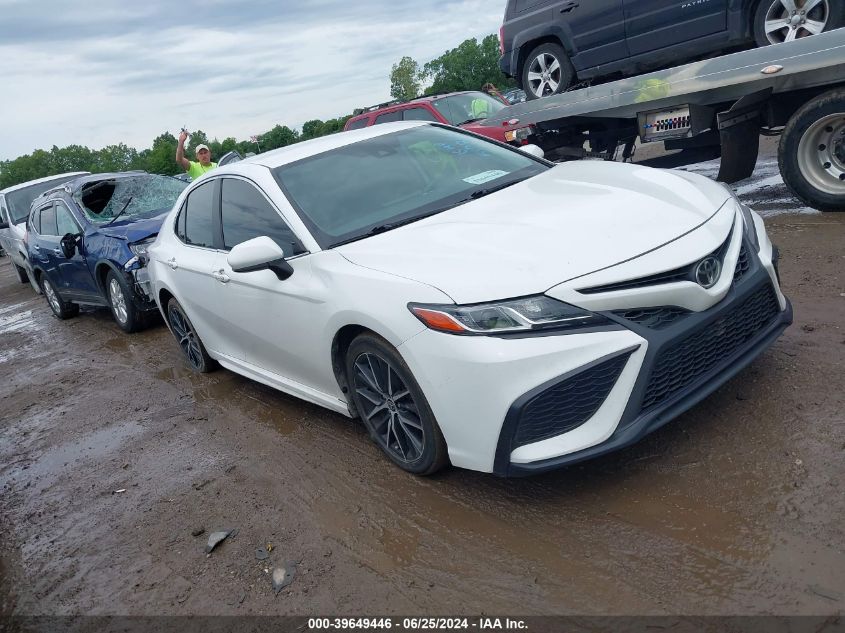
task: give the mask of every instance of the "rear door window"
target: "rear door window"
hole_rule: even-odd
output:
[[[186,204],[180,216],[184,216],[184,231],[181,237],[186,244],[208,248],[214,248],[214,234],[213,221],[214,203],[213,196],[216,181],[211,181],[199,186],[190,193],[187,199]]]
[[[225,178],[222,183],[221,213],[224,248],[228,250],[241,243],[260,236],[268,236],[282,248],[286,256],[304,253],[305,249],[275,208],[257,187],[243,180],[232,178]]]

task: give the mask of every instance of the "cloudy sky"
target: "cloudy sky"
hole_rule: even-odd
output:
[[[506,0],[263,0],[147,1],[134,3],[99,0],[0,0],[0,159],[10,159],[37,149],[78,144],[94,149],[121,141],[143,150],[164,130],[177,134],[182,125],[207,132],[209,137],[245,139],[278,123],[298,128],[307,120],[335,118],[360,107],[389,99],[390,67],[406,54],[422,64],[467,39],[499,32]]]

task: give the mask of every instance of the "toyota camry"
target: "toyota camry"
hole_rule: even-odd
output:
[[[430,474],[447,464],[503,475],[531,474],[589,458],[633,443],[690,408],[754,360],[792,321],[792,310],[778,283],[777,255],[761,219],[721,185],[694,174],[604,162],[582,161],[556,165],[537,156],[538,148],[517,149],[438,124],[408,122],[380,125],[296,144],[217,169],[191,184],[182,194],[146,255],[157,304],[192,368],[203,373],[218,365],[360,421],[388,458],[409,473]]]

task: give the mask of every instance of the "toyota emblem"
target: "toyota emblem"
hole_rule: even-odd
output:
[[[715,285],[719,278],[721,273],[721,263],[715,256],[708,256],[699,263],[695,270],[695,280],[700,286],[706,289],[710,288]]]

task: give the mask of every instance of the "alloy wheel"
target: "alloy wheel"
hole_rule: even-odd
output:
[[[56,314],[60,314],[62,309],[60,300],[59,299],[49,280],[45,279],[43,283],[43,289],[47,299],[51,307]]]
[[[799,164],[803,166],[802,171],[805,178],[817,189],[832,195],[842,195],[845,191],[845,112],[827,116],[815,122],[803,135],[798,147]]]
[[[387,360],[373,353],[363,353],[354,360],[354,388],[364,409],[360,412],[379,444],[396,459],[402,462],[409,463],[416,461],[421,457],[425,448],[426,438],[418,407],[409,389],[396,370]]]
[[[181,311],[177,309],[170,308],[168,315],[172,330],[189,362],[195,369],[199,369],[203,363],[202,352],[196,335],[190,323]]]
[[[556,94],[561,81],[561,65],[559,60],[554,56],[548,53],[544,52],[534,58],[529,67],[528,74],[528,88],[538,97],[542,97],[548,94]]]
[[[792,41],[796,39],[822,33],[827,26],[830,19],[830,0],[774,0],[765,15],[764,31],[769,42],[773,44]]]
[[[121,324],[126,324],[128,317],[128,312],[125,295],[117,279],[111,278],[109,285],[109,290],[110,300],[116,317]]]

